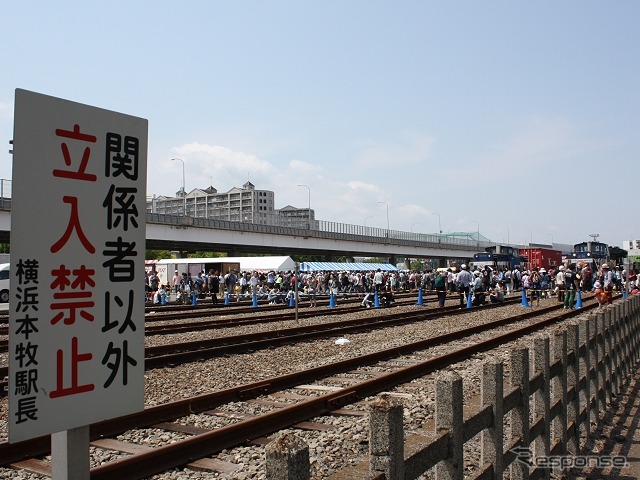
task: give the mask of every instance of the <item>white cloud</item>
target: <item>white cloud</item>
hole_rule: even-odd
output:
[[[196,143],[192,143],[176,148],[176,154],[182,158],[186,157],[191,160],[193,160],[202,167],[213,171],[222,170],[247,171],[267,171],[271,166],[268,162],[260,160],[254,155],[241,152],[235,151],[226,147]]]
[[[308,162],[303,161],[294,159],[289,162],[289,166],[294,172],[302,174],[310,174],[319,173],[323,170],[321,166],[312,164]]]
[[[415,218],[413,217],[423,218],[430,215],[430,212],[422,206],[414,204],[408,204],[406,205],[400,206],[397,210],[402,216],[406,216],[408,218]],[[435,221],[437,224],[437,218],[434,217],[433,219],[429,218],[429,222]]]
[[[255,184],[266,183],[264,179],[268,179],[277,171],[272,164],[259,158],[254,155],[221,146],[198,143],[193,143],[172,148],[172,157],[183,159],[185,168],[185,186],[187,191],[197,188],[205,188],[212,184],[220,193],[243,184],[248,180]],[[165,173],[172,176],[172,178],[155,179],[149,183],[155,185],[161,184],[171,192],[175,191],[178,172],[176,163],[167,158],[162,167]],[[151,169],[149,173],[150,178],[156,175]],[[171,182],[172,187],[167,187],[167,182]],[[258,188],[271,189],[268,187],[260,187]]]
[[[379,186],[372,184],[367,183],[360,181],[350,181],[346,184],[351,190],[355,191],[364,192],[374,194],[380,193],[383,191]]]

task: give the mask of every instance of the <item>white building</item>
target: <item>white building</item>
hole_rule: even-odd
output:
[[[175,197],[159,196],[147,200],[147,212],[152,213],[182,216],[197,217],[220,220],[302,228],[314,228],[315,224],[314,211],[307,208],[299,209],[289,205],[277,211],[274,206],[274,192],[266,190],[257,190],[251,182],[247,182],[241,187],[235,187],[228,191],[223,193],[218,192],[213,186],[203,189],[197,188],[187,193],[181,190],[177,192]]]
[[[622,243],[622,248],[628,251],[628,257],[640,257],[640,240],[624,240]]]

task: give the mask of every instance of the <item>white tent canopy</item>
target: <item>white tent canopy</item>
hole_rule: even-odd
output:
[[[237,261],[240,265],[240,269],[244,271],[250,271],[254,270],[265,271],[291,271],[295,270],[295,263],[290,256],[268,256],[266,257],[232,257],[226,261],[232,262]]]
[[[174,265],[223,263],[228,264],[238,263],[241,271],[251,271],[255,270],[264,271],[287,271],[295,269],[295,263],[290,256],[263,256],[259,257],[221,257],[183,258],[161,259],[156,262],[157,266],[169,264]]]
[[[350,262],[346,263],[332,262],[304,262],[300,264],[300,270],[309,272],[324,271],[374,271],[379,269],[383,271],[397,271],[397,267],[387,263],[356,263]]]

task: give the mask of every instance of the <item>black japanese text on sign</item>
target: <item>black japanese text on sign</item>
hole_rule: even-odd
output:
[[[146,120],[17,89],[14,137],[10,326],[10,399],[9,438],[13,441],[63,430],[134,412],[143,408],[144,331],[144,268],[147,126]],[[41,214],[33,216],[36,207]]]

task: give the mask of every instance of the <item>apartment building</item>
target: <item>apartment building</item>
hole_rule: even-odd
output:
[[[212,186],[205,189],[196,188],[187,193],[181,190],[177,192],[175,197],[160,196],[147,199],[147,212],[154,213],[181,216],[187,216],[230,221],[313,229],[316,224],[314,210],[307,208],[300,209],[288,205],[282,209],[275,209],[274,191],[258,190],[251,182],[247,182],[241,187],[235,187],[226,192],[219,192]]]

